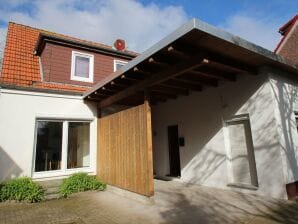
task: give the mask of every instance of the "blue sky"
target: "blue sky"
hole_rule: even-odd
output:
[[[246,13],[244,14],[260,17],[267,17],[273,19],[279,19],[286,20],[294,15],[298,13],[298,0],[156,0],[150,1],[146,0],[142,0],[143,4],[148,4],[153,2],[161,6],[171,5],[182,6],[190,18],[191,17],[196,17],[209,23],[216,25],[220,23],[224,20],[233,15],[239,13]]]
[[[120,37],[125,39],[129,48],[141,52],[174,30],[189,19],[195,17],[269,49],[273,50],[280,38],[278,32],[278,28],[286,22],[298,12],[298,0],[138,0],[48,0],[0,0],[0,39],[5,37],[7,22],[12,21],[37,27],[86,39],[105,43],[111,45],[115,39]]]

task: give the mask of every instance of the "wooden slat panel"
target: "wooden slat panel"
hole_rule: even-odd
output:
[[[135,107],[98,119],[98,138],[97,175],[109,184],[137,193],[148,196],[152,196],[154,191],[153,188],[152,140],[151,119],[151,113],[149,104],[146,100],[145,104]]]

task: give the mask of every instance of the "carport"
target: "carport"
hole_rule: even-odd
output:
[[[269,51],[207,24],[196,19],[193,19],[153,46],[99,83],[84,95],[85,100],[98,102],[98,142],[97,165],[97,175],[109,184],[150,197],[154,194],[153,177],[152,138],[151,107],[171,99],[175,99],[182,95],[186,96],[195,92],[203,91],[208,88],[214,88],[229,82],[235,82],[238,76],[245,75],[254,76],[258,75],[259,69],[265,66],[278,67],[290,72],[296,69],[286,64],[284,60],[273,53]]]

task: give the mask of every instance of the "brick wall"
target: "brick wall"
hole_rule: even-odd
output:
[[[47,82],[63,83],[77,85],[88,86],[92,86],[109,75],[114,71],[114,59],[118,60],[127,61],[127,59],[123,59],[107,55],[101,54],[80,50],[74,49],[67,47],[56,45],[49,43],[47,43],[41,55],[42,68],[43,72],[43,80]],[[84,82],[71,80],[71,64],[72,52],[73,50],[79,52],[86,53],[94,55],[94,76],[93,83]]]
[[[288,38],[284,40],[284,41],[277,53],[292,61],[296,64],[298,65],[298,21],[296,21],[296,23],[292,29],[294,30],[290,33],[289,34]]]

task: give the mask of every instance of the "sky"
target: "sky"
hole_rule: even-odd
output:
[[[273,50],[281,37],[277,30],[298,12],[298,0],[0,0],[0,48],[3,47],[7,28],[8,21],[12,21],[23,24],[85,39],[112,45],[117,38],[125,39],[127,44],[128,49],[139,52],[143,51],[167,35],[192,18],[197,18],[217,27],[232,33],[270,50]]]

